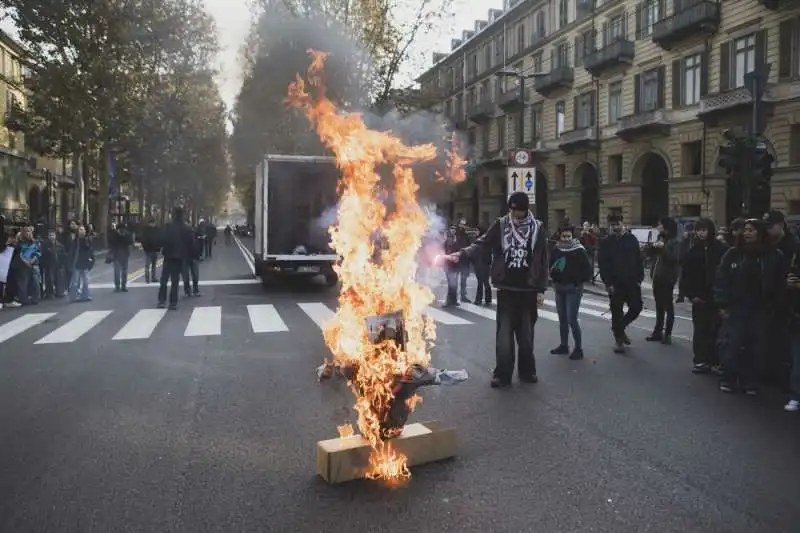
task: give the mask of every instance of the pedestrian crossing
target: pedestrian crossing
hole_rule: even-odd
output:
[[[187,320],[186,315],[170,312],[165,309],[143,309],[136,311],[129,318],[123,310],[88,310],[72,315],[73,305],[60,312],[44,312],[19,314],[15,311],[0,314],[0,345],[22,335],[31,336],[34,345],[56,345],[76,342],[100,326],[109,330],[109,336],[102,340],[121,341],[146,341],[161,331],[167,331],[174,336],[176,331],[182,331],[182,336],[189,338],[213,338],[232,333],[239,334],[243,331],[232,332],[226,325],[226,316],[233,315],[249,323],[249,332],[254,335],[286,333],[293,329],[306,332],[310,321],[320,329],[334,317],[334,307],[322,302],[287,302],[279,304],[254,304],[243,306],[198,306],[193,308]],[[448,327],[461,327],[495,319],[495,307],[485,307],[465,302],[456,308],[429,307],[426,312],[438,324]],[[611,321],[608,302],[584,298],[580,310],[581,317]],[[554,300],[545,299],[543,308],[539,309],[539,318],[551,322],[559,322]],[[289,306],[300,310],[305,321],[288,325],[299,315]],[[640,317],[654,319],[655,313],[644,309]],[[55,329],[45,330],[55,323]]]

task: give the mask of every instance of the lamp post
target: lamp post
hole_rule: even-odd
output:
[[[49,169],[45,169],[46,191],[47,204],[46,221],[48,228],[52,228],[54,223],[54,214],[53,216],[54,208],[54,178],[52,173]]]

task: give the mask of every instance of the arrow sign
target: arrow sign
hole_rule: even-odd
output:
[[[525,176],[526,178],[525,185],[527,193],[528,192],[530,192],[534,185],[534,181],[533,181],[531,172],[527,172]]]
[[[512,190],[513,191],[515,192],[517,189],[517,180],[519,176],[518,176],[517,172],[513,172],[511,176],[512,176],[513,183],[511,184],[513,185]]]
[[[508,196],[513,193],[522,191],[527,193],[529,197],[531,197],[535,188],[535,167],[507,167],[507,186]]]

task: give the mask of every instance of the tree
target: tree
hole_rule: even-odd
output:
[[[201,153],[200,145],[216,134],[219,150],[210,150],[204,145],[203,155],[224,152],[226,139],[218,139],[220,131],[206,124],[202,134],[191,136],[192,148],[187,139],[178,138],[188,123],[201,122],[211,115],[224,128],[224,121],[215,110],[225,114],[218,94],[207,98],[216,99],[214,105],[189,105],[186,101],[164,100],[162,93],[166,88],[189,85],[200,76],[213,80],[209,65],[217,49],[213,21],[203,8],[201,0],[39,0],[0,0],[0,6],[18,29],[22,44],[29,50],[28,65],[31,75],[26,81],[30,92],[29,104],[21,121],[28,135],[37,140],[34,144],[40,153],[81,158],[98,168],[103,195],[108,185],[104,166],[105,156],[110,150],[119,155],[122,169],[128,180],[138,174],[139,192],[167,174],[158,174],[169,168],[191,166],[191,155]],[[106,227],[107,210],[100,208],[98,228]],[[157,153],[158,168],[150,168]]]

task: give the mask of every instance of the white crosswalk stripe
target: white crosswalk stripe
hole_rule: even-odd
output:
[[[289,331],[289,329],[278,313],[274,305],[268,304],[262,305],[248,305],[247,308],[253,333],[263,333]]]
[[[166,313],[166,309],[142,309],[111,339],[116,340],[131,340],[146,339],[150,337]]]
[[[0,343],[4,342],[42,323],[56,315],[56,313],[31,313],[19,317],[7,323],[0,326]]]
[[[201,336],[221,336],[222,306],[208,306],[206,307],[195,307],[192,312],[189,322],[184,332],[184,336],[188,337]]]
[[[35,344],[57,344],[74,342],[93,328],[112,313],[112,311],[85,311],[76,317],[46,336],[35,342]]]

